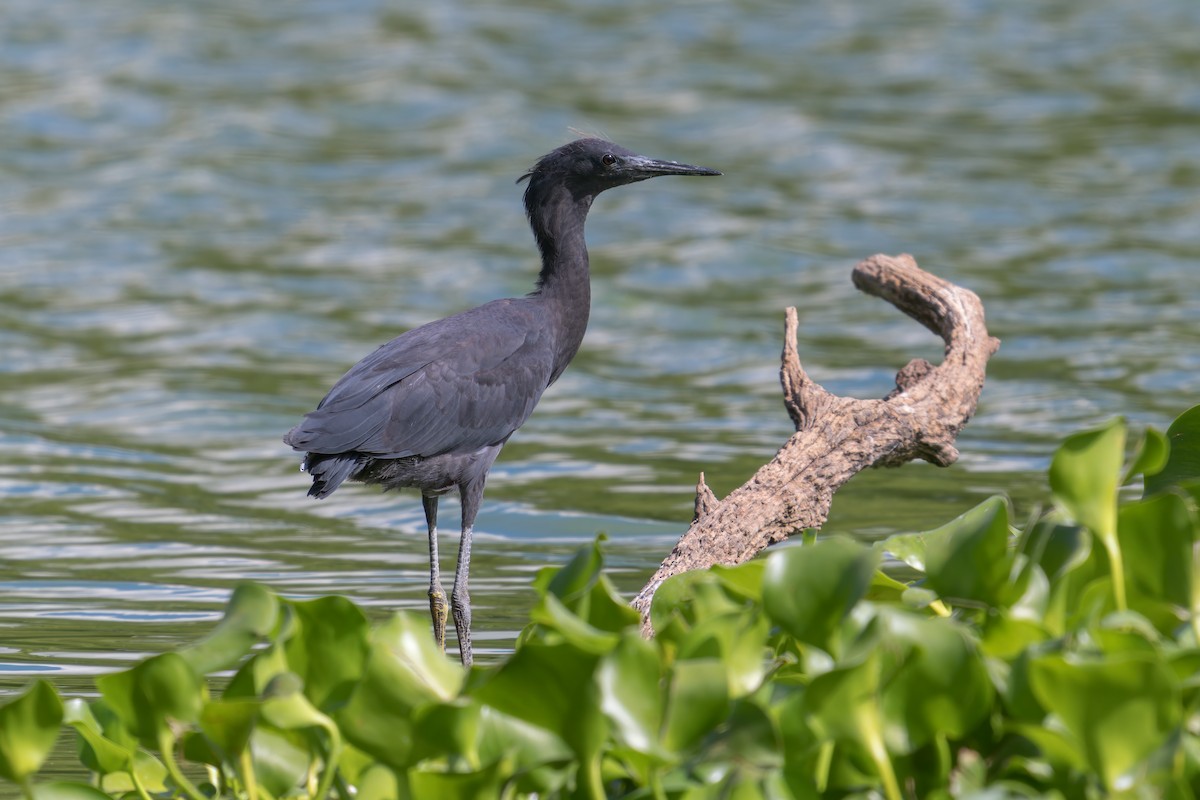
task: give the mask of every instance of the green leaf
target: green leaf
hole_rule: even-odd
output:
[[[1126,598],[1122,552],[1117,537],[1117,494],[1126,436],[1126,427],[1123,419],[1115,418],[1103,427],[1069,436],[1054,455],[1049,472],[1049,481],[1056,504],[1071,518],[1085,526],[1101,540],[1109,557],[1114,598],[1118,609],[1126,608]]]
[[[606,538],[602,533],[590,544],[579,549],[568,563],[561,568],[543,570],[534,586],[539,592],[552,594],[568,603],[577,597],[589,591],[601,573],[603,565],[603,557],[600,545]]]
[[[763,578],[766,564],[765,559],[754,559],[735,566],[715,565],[710,568],[711,573],[720,580],[723,586],[730,591],[748,600],[761,603]]]
[[[289,622],[285,626],[287,631],[279,633],[269,646],[250,657],[238,670],[223,693],[225,699],[257,699],[275,677],[290,672],[286,648],[286,642],[298,627],[293,611],[285,605],[281,616]]]
[[[692,627],[697,621],[742,610],[746,604],[744,599],[738,591],[731,594],[722,578],[710,570],[693,570],[673,576],[662,583],[654,595],[651,607],[651,619],[657,638],[664,642],[673,641]]]
[[[302,729],[316,727],[335,732],[335,726],[330,718],[318,710],[304,694],[301,680],[294,674],[289,673],[277,677],[267,689],[261,702],[259,712],[264,720],[280,730]]]
[[[270,725],[284,732],[317,728],[323,731],[326,737],[327,747],[318,752],[324,765],[318,786],[312,796],[316,800],[324,800],[332,783],[342,746],[341,734],[333,720],[318,710],[304,693],[301,679],[293,673],[286,673],[275,678],[265,691],[260,710],[260,717]]]
[[[261,701],[250,699],[209,701],[200,712],[199,725],[206,738],[228,759],[232,760],[239,756],[248,745],[251,734],[257,721],[261,705]]]
[[[1123,653],[1109,656],[1102,660],[1082,660],[1051,654],[1034,660],[1030,666],[1030,683],[1039,703],[1058,717],[1078,745],[1079,753],[1099,776],[1110,791],[1119,788],[1121,777],[1132,771],[1176,730],[1182,716],[1178,683],[1170,669],[1154,656],[1137,653]]]
[[[975,644],[965,629],[953,620],[928,617],[898,609],[883,609],[880,617],[886,624],[878,646],[893,652],[904,650],[906,654],[883,689],[882,704],[889,750],[909,754],[940,736],[961,738],[986,719],[992,707],[994,694],[986,668]]]
[[[174,722],[191,723],[196,722],[207,694],[206,689],[187,661],[176,653],[165,653],[145,660],[131,669],[98,677],[95,682],[106,704],[120,718],[124,725],[148,747],[157,747],[160,733],[168,731]]]
[[[1166,492],[1138,502],[1125,504],[1120,510],[1118,521],[1118,534],[1125,561],[1126,578],[1131,606],[1156,618],[1161,630],[1169,631],[1186,615],[1192,604],[1192,548],[1197,526],[1187,502],[1178,494]],[[1178,614],[1162,617],[1154,612],[1154,608],[1169,604],[1178,608]]]
[[[32,792],[32,800],[111,800],[110,795],[86,784],[68,781],[54,781],[34,786]]]
[[[663,740],[665,747],[677,752],[685,752],[695,746],[729,715],[730,703],[725,666],[717,659],[680,660],[674,665],[668,689]]]
[[[395,768],[404,768],[409,765],[414,738],[414,722],[417,709],[429,705],[451,701],[458,695],[466,675],[462,668],[445,657],[428,633],[428,620],[408,613],[398,613],[373,632],[362,680],[357,683],[346,704],[335,714],[348,739],[361,749]]]
[[[1154,495],[1165,491],[1171,487],[1200,478],[1200,405],[1196,405],[1184,412],[1170,425],[1166,433],[1166,438],[1169,444],[1169,453],[1166,463],[1161,470],[1154,474],[1148,474],[1145,481],[1145,496]]]
[[[602,658],[596,672],[601,709],[610,722],[615,736],[624,746],[647,755],[659,756],[662,752],[659,742],[664,713],[662,692],[660,687],[661,667],[661,653],[654,643],[644,640],[638,632],[631,630],[623,634],[617,646]]]
[[[927,546],[925,533],[913,533],[911,534],[894,534],[878,542],[874,546],[898,560],[918,571],[923,573],[926,569],[926,556]]]
[[[1012,559],[1008,552],[1009,526],[1008,503],[1003,497],[991,497],[946,525],[925,534],[927,584],[948,601],[965,600],[996,607],[1005,606],[1011,595],[1010,573],[1012,569]]]
[[[768,655],[765,649],[769,631],[767,618],[755,609],[748,608],[736,612],[717,615],[698,621],[694,628],[679,640],[678,658],[715,658],[725,665],[727,674],[728,692],[731,697],[740,697],[758,689],[766,671]]]
[[[1121,486],[1129,483],[1138,475],[1152,476],[1161,471],[1168,461],[1170,446],[1166,435],[1150,426],[1145,431],[1132,460],[1121,481]]]
[[[798,640],[829,650],[831,637],[849,612],[869,590],[879,559],[877,552],[842,538],[823,539],[810,546],[782,548],[768,557],[763,580],[763,606],[769,617]]]
[[[599,655],[607,652],[615,646],[619,638],[617,634],[594,627],[571,611],[557,596],[551,593],[545,593],[530,612],[531,621],[555,631],[576,647],[591,653]]]
[[[543,728],[526,722],[483,705],[480,709],[478,744],[478,757],[482,763],[493,763],[503,758],[511,762],[515,771],[528,773],[540,766],[550,763],[568,763],[573,753],[561,737]],[[542,786],[542,792],[550,787]],[[529,792],[538,790],[530,787]]]
[[[136,743],[132,746],[123,746],[105,737],[102,728],[85,701],[74,698],[67,701],[64,707],[64,716],[63,723],[74,728],[81,740],[80,759],[87,768],[102,775],[127,770],[136,748]]]
[[[300,744],[305,737],[295,732],[286,732],[261,722],[251,733],[250,748],[254,773],[258,782],[273,797],[284,797],[306,779],[313,762],[309,747]]]
[[[231,595],[222,620],[211,633],[197,642],[177,650],[193,668],[197,674],[204,675],[232,667],[250,651],[254,644],[273,630],[278,620],[278,602],[274,594],[259,584],[245,583],[239,585]]]
[[[475,768],[492,761],[479,758],[477,744],[479,736],[481,708],[478,704],[456,702],[427,704],[417,709],[413,717],[414,744],[411,755],[411,762],[416,763],[427,759],[442,758],[451,759]]]
[[[742,699],[734,703],[727,724],[717,729],[718,739],[714,746],[708,750],[709,757],[718,756],[743,766],[750,765],[763,772],[772,771],[783,766],[784,758],[782,736],[767,710],[751,699]]]
[[[438,798],[438,800],[493,800],[501,796],[505,778],[505,766],[502,761],[479,770],[471,772],[409,771],[409,781],[413,796],[417,798]]]
[[[1115,418],[1101,428],[1068,436],[1052,459],[1049,475],[1050,486],[1056,502],[1073,519],[1084,525],[1103,538],[1115,535],[1118,479],[1124,454],[1126,427],[1122,418]]]
[[[605,726],[593,677],[599,658],[567,643],[528,642],[524,645],[474,690],[473,698],[504,713],[526,721],[562,736],[581,759],[585,760],[597,751],[603,739]]]
[[[39,770],[57,740],[63,720],[63,704],[55,690],[47,681],[37,680],[21,695],[0,707],[0,776],[20,784]]]
[[[894,769],[886,748],[880,700],[880,682],[881,657],[879,648],[872,648],[860,654],[858,661],[841,665],[814,678],[805,692],[801,706],[810,726],[819,739],[834,740],[849,745],[867,757],[872,764],[889,798],[901,798]]]
[[[364,771],[355,785],[356,791],[354,800],[400,800],[400,793],[396,773],[380,764],[376,764]]]
[[[295,614],[297,629],[284,645],[289,669],[303,679],[305,694],[318,709],[332,708],[343,702],[362,675],[368,649],[369,625],[362,611],[345,597],[331,596],[303,602],[288,602]]]

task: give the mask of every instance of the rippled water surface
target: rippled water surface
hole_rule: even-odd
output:
[[[922,464],[860,476],[837,497],[830,527],[867,536],[933,527],[996,491],[1009,491],[1024,514],[1041,498],[1045,465],[1058,437],[1118,413],[1159,427],[1200,399],[1200,11],[1192,0],[1015,4],[953,0],[811,4],[766,0],[695,3],[617,0],[492,4],[298,0],[277,3],[11,0],[0,7],[0,692],[47,673],[66,691],[88,691],[94,674],[192,638],[212,622],[234,583],[254,578],[297,597],[339,592],[377,609],[425,607],[426,554],[419,500],[353,487],[314,503],[281,436],[350,364],[406,327],[531,287],[537,261],[513,181],[536,157],[581,131],[600,132],[640,152],[723,169],[722,179],[654,181],[603,195],[589,220],[595,301],[582,353],[500,457],[478,527],[472,590],[483,658],[508,648],[530,602],[530,577],[605,530],[623,589],[636,589],[690,520],[691,489],[701,469],[719,494],[741,484],[789,435],[775,377],[784,305],[800,308],[802,357],[813,376],[837,393],[880,397],[909,357],[940,355],[939,341],[885,304],[856,294],[848,270],[872,252],[912,252],[925,267],[979,292],[1001,346],[977,415],[960,440],[961,462],[945,471]]]

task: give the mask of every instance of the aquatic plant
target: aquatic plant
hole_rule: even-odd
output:
[[[295,601],[251,583],[234,590],[222,621],[201,641],[97,679],[98,699],[64,699],[44,680],[0,708],[0,775],[37,800],[92,800],[111,797],[348,798],[839,798],[1196,797],[1200,789],[1200,521],[1200,405],[1178,418],[1165,433],[1148,429],[1125,464],[1127,425],[1121,420],[1067,438],[1051,461],[1049,509],[1021,522],[998,495],[932,532],[895,535],[870,547],[839,537],[810,536],[741,566],[680,574],[658,588],[651,611],[656,637],[643,639],[639,618],[604,573],[601,540],[536,579],[537,600],[513,653],[502,661],[465,670],[439,653],[422,618],[402,612],[372,626],[362,610],[340,597]],[[36,780],[37,771],[66,727],[77,739],[80,764],[94,775],[93,784]]]

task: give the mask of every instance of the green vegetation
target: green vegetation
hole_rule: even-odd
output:
[[[297,603],[250,584],[235,590],[222,623],[203,641],[97,679],[98,700],[63,699],[40,680],[0,710],[0,774],[37,800],[84,800],[109,797],[360,798],[628,797],[633,798],[842,798],[1197,797],[1200,793],[1200,410],[1199,406],[1181,416],[1165,434],[1149,430],[1125,467],[1126,425],[1121,421],[1068,438],[1054,457],[1049,477],[1053,508],[1018,525],[1006,500],[996,496],[935,531],[891,537],[871,548],[837,537],[785,547],[747,565],[682,575],[662,585],[653,604],[654,640],[642,639],[637,618],[604,575],[599,543],[583,550],[564,568],[540,573],[531,621],[510,658],[466,672],[435,649],[423,618],[401,613],[372,628],[361,610],[338,596]],[[73,728],[81,763],[96,776],[94,786],[33,780],[62,727]],[[908,566],[902,582],[879,568],[889,555]],[[206,675],[236,668],[218,695]],[[1143,477],[1144,495],[1121,487]]]

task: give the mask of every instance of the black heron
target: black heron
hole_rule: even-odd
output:
[[[716,170],[644,157],[606,141],[589,137],[568,143],[541,158],[518,182],[528,180],[523,202],[543,261],[534,291],[525,297],[502,299],[412,329],[377,349],[339,379],[318,406],[284,437],[285,443],[306,454],[301,467],[313,478],[308,495],[323,499],[348,479],[388,488],[419,488],[427,521],[430,562],[429,599],[436,641],[444,650],[447,609],[439,573],[437,514],[439,496],[457,487],[461,501],[461,537],[451,603],[463,664],[472,664],[468,578],[473,525],[480,506],[486,478],[503,445],[528,418],[547,387],[558,378],[578,351],[588,322],[590,303],[589,261],[584,239],[584,221],[595,196],[607,189],[663,175],[720,175]]]

